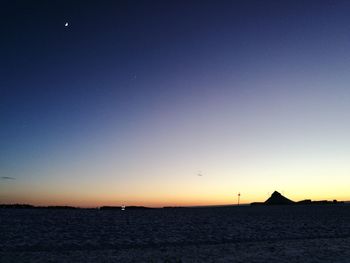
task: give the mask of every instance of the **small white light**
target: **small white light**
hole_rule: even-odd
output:
[[[67,21],[65,24],[65,27],[68,27],[69,23]]]

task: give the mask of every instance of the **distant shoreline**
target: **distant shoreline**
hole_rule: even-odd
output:
[[[71,210],[76,209],[74,210],[81,209],[90,209],[96,210],[109,211],[122,210],[122,206],[110,206],[90,207],[86,207],[64,206],[38,206],[27,204],[0,204],[0,210],[1,208],[8,209],[73,209]],[[143,210],[166,209],[175,209],[198,208],[219,208],[238,207],[238,205],[203,205],[205,206],[171,206],[157,207],[135,206],[125,206],[124,209],[127,210]],[[240,206],[244,207],[245,206],[249,206],[249,204],[241,204],[243,205],[239,205]]]
[[[90,207],[85,207],[63,206],[36,206],[28,204],[0,204],[0,209],[24,209],[47,210],[90,210],[113,211],[122,211],[122,206],[112,206]],[[262,202],[255,202],[250,204],[232,205],[219,205],[197,206],[174,206],[156,207],[134,206],[125,206],[124,210],[158,210],[162,209],[166,210],[177,209],[190,209],[197,208],[195,209],[206,208],[227,208],[250,207],[255,207],[284,206],[286,206],[282,204],[278,205],[269,205]],[[339,201],[335,203],[328,201],[313,201],[310,203],[298,203],[287,205],[288,206],[318,206],[316,205],[325,206],[346,205],[350,205],[350,201]]]

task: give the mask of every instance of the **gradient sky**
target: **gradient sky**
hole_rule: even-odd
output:
[[[344,1],[123,1],[1,1],[0,86],[0,203],[20,203],[88,206],[111,205],[203,205],[237,203],[237,192],[242,192],[241,202],[263,201],[276,189],[295,201],[306,198],[350,200],[350,1]]]

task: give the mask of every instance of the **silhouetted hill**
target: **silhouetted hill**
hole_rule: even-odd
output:
[[[283,196],[283,195],[276,191],[274,191],[270,198],[269,198],[264,202],[255,202],[251,203],[252,206],[263,205],[321,205],[340,204],[344,204],[344,202],[335,200],[331,201],[324,200],[318,201],[313,201],[309,199],[302,200],[297,202],[295,202]]]
[[[270,198],[268,198],[265,202],[265,204],[270,205],[285,205],[294,204],[295,202],[283,196],[283,195],[276,191],[274,191]]]

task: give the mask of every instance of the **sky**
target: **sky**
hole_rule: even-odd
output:
[[[196,1],[192,0],[148,1],[6,1],[0,3],[1,16],[0,69],[0,203],[28,203],[36,205],[72,205],[84,207],[107,205],[141,205],[157,207],[165,206],[237,204],[237,194],[241,192],[241,203],[266,200],[275,189],[293,200],[311,199],[350,200],[350,87],[350,1]]]

